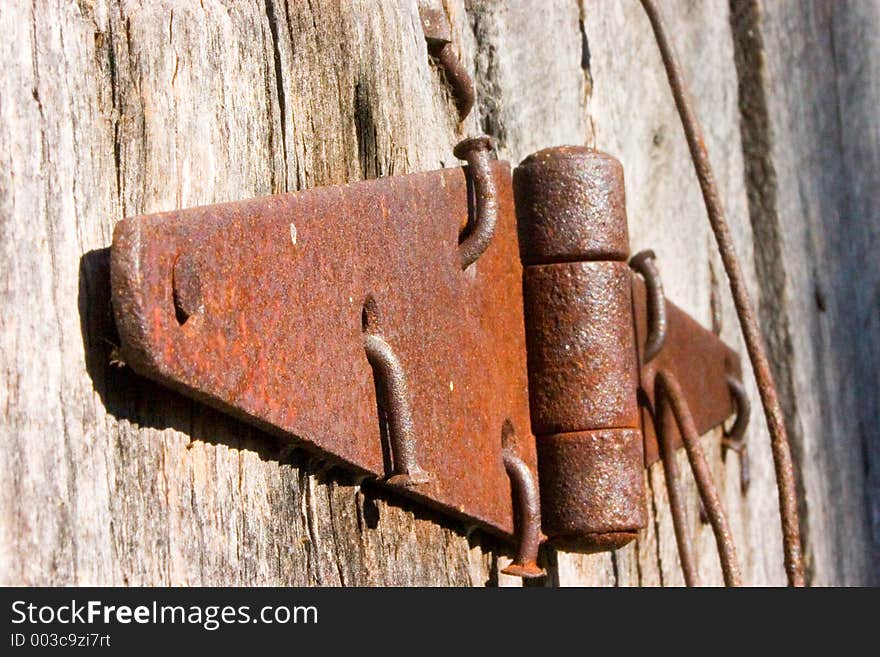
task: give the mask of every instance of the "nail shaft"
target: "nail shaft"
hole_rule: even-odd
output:
[[[506,447],[501,450],[505,469],[511,481],[517,525],[516,531],[518,543],[514,561],[501,571],[505,574],[533,578],[544,576],[546,572],[536,564],[541,541],[540,518],[540,502],[535,477],[526,463],[516,455],[510,447]]]
[[[469,232],[460,243],[459,249],[462,271],[474,263],[489,246],[496,226],[498,206],[497,193],[490,165],[490,154],[494,142],[489,136],[481,136],[460,141],[454,149],[454,155],[458,158],[467,161],[469,175],[473,183],[475,198],[475,209]]]
[[[648,331],[645,348],[643,365],[648,363],[655,358],[662,348],[665,341],[667,329],[666,302],[659,271],[656,266],[654,252],[650,250],[645,250],[638,253],[631,258],[629,263],[631,268],[642,275],[645,283],[647,295]]]
[[[364,334],[364,345],[367,357],[383,393],[388,424],[389,439],[393,461],[393,475],[386,480],[392,485],[411,486],[427,483],[430,479],[427,473],[418,465],[415,453],[416,443],[412,415],[406,378],[402,365],[391,346],[379,335],[368,333]]]
[[[440,45],[429,48],[430,54],[437,59],[444,71],[447,80],[452,89],[454,99],[460,122],[464,121],[469,114],[475,102],[475,88],[469,73],[455,54],[451,43],[447,42]]]

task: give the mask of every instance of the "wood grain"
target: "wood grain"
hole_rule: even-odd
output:
[[[876,562],[872,568],[869,508],[873,509],[876,553],[878,462],[878,401],[876,396],[878,341],[878,266],[868,254],[878,243],[877,195],[878,123],[874,106],[878,98],[875,57],[880,12],[873,2],[787,4],[767,2],[743,2],[735,4],[734,25],[738,45],[744,144],[749,182],[749,208],[755,235],[755,263],[762,285],[759,298],[761,321],[773,355],[774,372],[783,392],[801,477],[801,517],[806,537],[805,554],[810,578],[815,585],[866,583],[877,577]]]
[[[414,0],[235,1],[11,0],[0,5],[0,59],[0,299],[0,584],[519,585],[500,573],[511,552],[478,533],[410,506],[212,410],[143,380],[114,360],[106,251],[115,223],[125,216],[453,165],[452,146],[464,136],[486,131],[499,139],[499,156],[516,162],[535,149],[565,143],[590,143],[619,157],[625,165],[632,246],[657,250],[668,295],[708,326],[713,296],[720,305],[724,339],[739,345],[739,334],[656,48],[637,2],[448,0],[455,47],[477,82],[477,107],[461,126],[440,71],[428,59]],[[877,244],[878,98],[876,6],[867,0],[838,3],[764,3],[676,0],[664,5],[693,90],[734,233],[757,297],[795,435],[813,582],[822,584],[870,582],[867,486],[880,498],[877,383],[880,274],[870,255]],[[717,432],[703,439],[736,534],[747,584],[783,582],[773,478],[766,432],[757,413],[749,433],[753,486],[745,499],[738,492],[739,463],[734,454],[722,463]],[[665,585],[682,583],[661,468],[645,472],[651,523],[638,542],[616,553],[585,556],[546,552],[550,585]],[[686,480],[688,508],[704,582],[722,581],[710,529],[698,523],[696,487]]]
[[[107,294],[106,253],[114,223],[124,216],[429,168],[452,162],[451,147],[458,140],[454,112],[441,81],[429,63],[414,3],[205,2],[4,3],[0,20],[9,37],[1,48],[9,64],[2,78],[3,354],[3,464],[1,568],[3,582],[30,584],[480,584],[498,580],[497,558],[460,527],[435,522],[286,450],[266,436],[111,365],[113,346],[106,341]]]

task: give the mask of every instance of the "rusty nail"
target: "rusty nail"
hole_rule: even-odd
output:
[[[494,233],[497,218],[498,204],[496,189],[490,166],[490,153],[494,145],[494,139],[484,135],[463,140],[456,145],[453,152],[455,157],[467,161],[469,174],[474,186],[475,202],[474,216],[468,231],[459,244],[462,271],[474,263],[488,247]]]
[[[711,476],[711,471],[701,446],[693,417],[676,378],[666,370],[657,373],[656,385],[660,388],[659,396],[663,405],[668,404],[680,432],[701,499],[705,507],[716,541],[726,586],[741,586],[741,576],[734,542],[727,518]],[[664,458],[664,461],[672,462],[673,458]],[[664,437],[662,442],[667,443],[669,437]],[[674,522],[677,516],[673,515]]]
[[[460,121],[464,121],[472,109],[475,99],[475,89],[474,84],[467,70],[455,55],[451,43],[451,31],[449,22],[442,7],[427,0],[422,0],[419,4],[419,11],[424,35],[430,55],[437,59],[445,74],[446,79],[451,86]]]
[[[537,578],[546,575],[545,571],[537,565],[537,558],[541,540],[540,517],[540,501],[535,477],[525,462],[514,453],[512,446],[503,446],[502,455],[505,470],[510,478],[514,499],[514,509],[517,525],[517,549],[515,558],[501,573],[526,578]],[[509,425],[505,422],[505,429],[509,431]]]
[[[388,484],[403,486],[413,486],[430,482],[430,476],[416,463],[414,427],[405,374],[401,363],[391,346],[380,336],[372,333],[364,333],[364,346],[368,360],[384,393],[389,430],[389,438],[393,461],[393,475],[386,480]]]
[[[745,432],[748,426],[750,417],[751,405],[745,388],[739,380],[732,376],[728,375],[727,379],[727,383],[734,401],[735,406],[736,416],[734,423],[730,429],[725,432],[725,439],[726,447],[732,447],[732,443],[740,443],[744,441],[745,437]]]
[[[441,66],[452,89],[460,122],[465,120],[469,114],[475,102],[475,90],[473,82],[467,70],[455,55],[451,43],[448,42],[440,46],[429,50],[432,56],[436,57]]]
[[[662,348],[666,337],[667,325],[665,298],[660,275],[655,263],[655,253],[651,250],[643,250],[633,256],[629,262],[631,268],[643,276],[647,290],[648,334],[646,341],[643,364],[646,364],[655,358]]]
[[[736,417],[730,429],[726,431],[722,439],[722,453],[725,457],[728,450],[737,452],[740,456],[740,482],[741,492],[744,496],[748,490],[750,482],[750,476],[747,447],[745,439],[745,433],[749,423],[751,405],[743,384],[733,376],[728,375],[727,383],[735,404]]]

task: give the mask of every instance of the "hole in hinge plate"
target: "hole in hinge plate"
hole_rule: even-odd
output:
[[[195,258],[188,254],[180,254],[175,261],[172,274],[173,301],[176,319],[179,325],[183,326],[193,315],[204,311],[204,306],[202,292],[202,284],[198,264]]]

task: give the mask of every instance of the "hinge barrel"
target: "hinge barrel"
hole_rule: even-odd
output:
[[[581,146],[546,149],[527,158],[514,172],[514,190],[523,274],[523,287],[531,420],[537,447],[543,530],[555,547],[584,552],[617,548],[633,540],[646,523],[643,465],[643,445],[637,394],[639,381],[632,304],[631,274],[626,261],[629,254],[622,167],[617,159]]]

